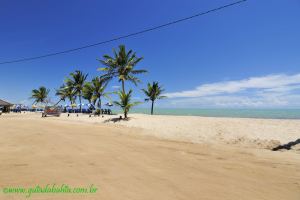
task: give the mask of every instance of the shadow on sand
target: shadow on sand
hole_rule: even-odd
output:
[[[274,151],[283,150],[281,149],[289,150],[294,146],[298,144],[300,144],[300,138],[296,140],[288,143],[286,144],[280,145],[272,149]]]
[[[125,118],[127,119],[120,117],[116,117],[118,118],[113,118],[105,120],[104,123],[114,122],[114,123],[122,121],[128,121],[131,119],[129,118]]]

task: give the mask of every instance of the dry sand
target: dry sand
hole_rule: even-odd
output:
[[[131,127],[136,127],[148,130],[147,134],[154,135],[158,137],[163,137],[169,139],[199,143],[208,142],[212,143],[217,142],[217,143],[221,142],[233,144],[237,144],[256,147],[269,148],[276,146],[279,144],[284,144],[293,141],[295,141],[300,138],[300,120],[260,119],[234,118],[198,117],[200,116],[152,116],[141,114],[133,114],[129,122],[122,122],[119,123]]]
[[[87,115],[81,115],[77,118],[75,113],[68,117],[65,113],[59,118],[51,118],[51,120],[64,121],[72,121],[76,122],[100,124],[106,123],[118,127],[130,127],[139,128],[139,134],[143,134],[171,140],[182,141],[196,143],[215,143],[232,144],[240,146],[271,149],[281,144],[286,144],[300,139],[300,120],[265,119],[232,118],[201,117],[197,116],[169,116],[157,115],[151,116],[143,114],[130,114],[130,121],[118,121],[118,115],[99,117],[90,117]],[[292,147],[300,152],[300,145],[297,145]],[[40,114],[30,115],[34,118],[39,118]]]
[[[172,139],[172,133],[167,132],[173,129],[170,123],[175,121],[176,127],[182,131],[174,131],[175,135],[183,135],[183,131],[190,130],[185,139],[192,139],[194,134],[199,135],[206,141],[205,133],[211,134],[220,131],[225,138],[227,133],[234,138],[234,134],[245,136],[250,133],[248,129],[255,130],[255,138],[260,137],[259,132],[263,134],[262,138],[268,139],[276,139],[283,142],[299,138],[299,125],[297,120],[265,120],[206,118],[197,118],[180,122],[174,117],[162,117],[162,125],[156,125],[162,116],[148,118],[149,125],[139,118],[146,118],[146,116],[134,115],[130,121],[121,123],[127,126],[137,126],[137,128],[121,126],[116,123],[98,123],[108,118],[89,118],[85,116],[67,118],[65,115],[60,118],[42,118],[37,114],[3,114],[0,118],[0,188],[11,186],[30,186],[52,184],[67,184],[71,186],[84,186],[92,184],[99,188],[96,194],[83,195],[67,194],[34,194],[30,199],[110,199],[137,200],[158,199],[167,200],[184,199],[191,200],[195,199],[250,200],[270,199],[274,200],[278,199],[300,200],[300,156],[296,151],[277,152],[261,149],[244,148],[216,143],[211,144],[205,143],[196,144],[176,141],[164,140],[142,134],[148,126],[147,132],[155,129],[154,137],[158,134],[167,134],[167,138]],[[25,199],[22,194],[6,195],[1,192],[0,199]],[[265,134],[271,134],[272,129],[275,135],[271,138]],[[186,123],[183,128],[180,123]],[[199,124],[194,128],[189,126]]]

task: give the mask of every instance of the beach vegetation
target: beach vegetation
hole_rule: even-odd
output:
[[[108,80],[100,77],[94,77],[91,82],[93,90],[93,96],[92,98],[95,104],[96,104],[97,101],[97,106],[101,112],[102,106],[102,97],[110,98],[109,95],[110,94],[109,92],[105,92],[108,82]]]
[[[154,103],[157,99],[167,98],[166,97],[166,96],[161,95],[164,90],[159,84],[158,82],[153,82],[152,84],[150,83],[147,84],[147,88],[142,90],[147,97],[145,100],[146,101],[151,101],[151,115],[153,115]]]
[[[126,49],[125,45],[120,45],[118,50],[117,52],[114,48],[113,50],[113,54],[112,56],[106,55],[103,56],[103,60],[98,60],[106,67],[97,69],[103,71],[105,75],[102,75],[102,78],[110,80],[116,77],[118,80],[122,85],[122,91],[124,94],[126,93],[125,88],[125,81],[129,81],[136,85],[140,82],[140,79],[135,76],[138,74],[146,73],[147,71],[143,69],[136,69],[137,64],[144,58],[142,57],[137,57],[135,52],[133,52],[133,50],[126,51]]]
[[[66,87],[65,84],[61,85],[58,90],[57,88],[56,91],[55,95],[58,96],[59,96],[59,100],[55,105],[59,104],[61,101],[65,101],[67,97]]]
[[[142,102],[133,102],[131,101],[132,97],[131,94],[132,96],[132,90],[130,89],[128,93],[126,93],[122,91],[118,91],[117,93],[119,97],[119,101],[114,101],[113,103],[118,106],[122,109],[124,114],[124,118],[127,119],[128,117],[128,113],[132,107],[137,105],[141,103]]]
[[[33,89],[32,91],[31,98],[35,100],[34,101],[33,103],[47,103],[48,93],[49,95],[50,90],[43,86],[42,86],[37,89]]]
[[[144,69],[137,69],[138,64],[143,60],[143,57],[138,57],[134,51],[130,49],[126,49],[125,45],[120,45],[117,50],[113,49],[112,55],[103,55],[102,60],[97,60],[105,67],[97,69],[102,73],[98,76],[94,77],[91,81],[87,81],[88,74],[86,74],[80,70],[76,70],[68,75],[65,79],[64,82],[56,91],[55,95],[59,97],[59,99],[55,106],[62,101],[69,100],[72,108],[77,107],[76,100],[79,99],[79,111],[82,112],[82,98],[86,100],[101,113],[103,96],[111,101],[105,105],[110,106],[115,105],[121,107],[124,113],[124,118],[128,118],[128,113],[132,107],[142,103],[140,102],[132,102],[132,96],[133,90],[131,89],[126,93],[125,83],[130,82],[137,86],[141,81],[137,76],[148,71]],[[164,98],[162,94],[165,91],[157,81],[152,83],[148,83],[146,88],[141,90],[147,97],[144,101],[151,101],[151,114],[154,114],[154,105],[156,100]],[[31,98],[34,98],[34,103],[42,103],[51,102],[47,99],[50,90],[42,86],[38,89],[33,89]],[[109,82],[114,79],[118,79],[116,80],[122,83],[119,91],[109,92],[106,91]],[[110,96],[112,94],[117,94],[118,99],[111,104],[112,100]]]
[[[75,72],[71,73],[70,74],[70,75],[65,81],[68,87],[73,90],[75,95],[79,97],[79,101],[80,105],[79,110],[80,108],[80,112],[82,112],[82,93],[86,79],[87,79],[88,74],[84,74],[82,71],[76,70]]]
[[[94,88],[92,86],[91,82],[85,82],[83,89],[83,98],[87,100],[90,104],[94,104],[93,102]]]

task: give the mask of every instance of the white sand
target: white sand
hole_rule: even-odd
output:
[[[135,114],[131,116],[131,120],[119,122],[121,124],[130,127],[142,128],[148,130],[146,133],[165,138],[180,140],[198,143],[207,142],[215,142],[222,141],[226,143],[233,143],[249,145],[254,145],[262,147],[271,147],[279,143],[283,144],[300,139],[300,120],[260,119],[238,118],[222,118],[210,117],[188,116],[161,116],[163,115],[152,116],[140,114]]]
[[[295,141],[300,138],[300,120],[265,119],[235,118],[222,118],[210,117],[188,116],[167,116],[159,115],[131,114],[129,115],[130,119],[127,121],[118,121],[114,120],[120,115],[116,115],[100,117],[90,117],[87,115],[80,115],[76,118],[76,114],[71,114],[71,116],[67,118],[67,114],[62,114],[60,118],[54,117],[47,117],[51,120],[66,121],[74,121],[87,123],[95,123],[106,124],[109,126],[122,126],[139,128],[138,133],[150,135],[160,138],[198,143],[226,143],[265,148],[272,148],[281,144],[285,144],[289,142]],[[21,115],[29,115],[34,118],[39,118],[42,114],[18,114]]]

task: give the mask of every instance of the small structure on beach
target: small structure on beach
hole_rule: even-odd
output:
[[[14,105],[10,103],[0,99],[0,108],[2,111],[3,112],[10,112],[10,107]]]

